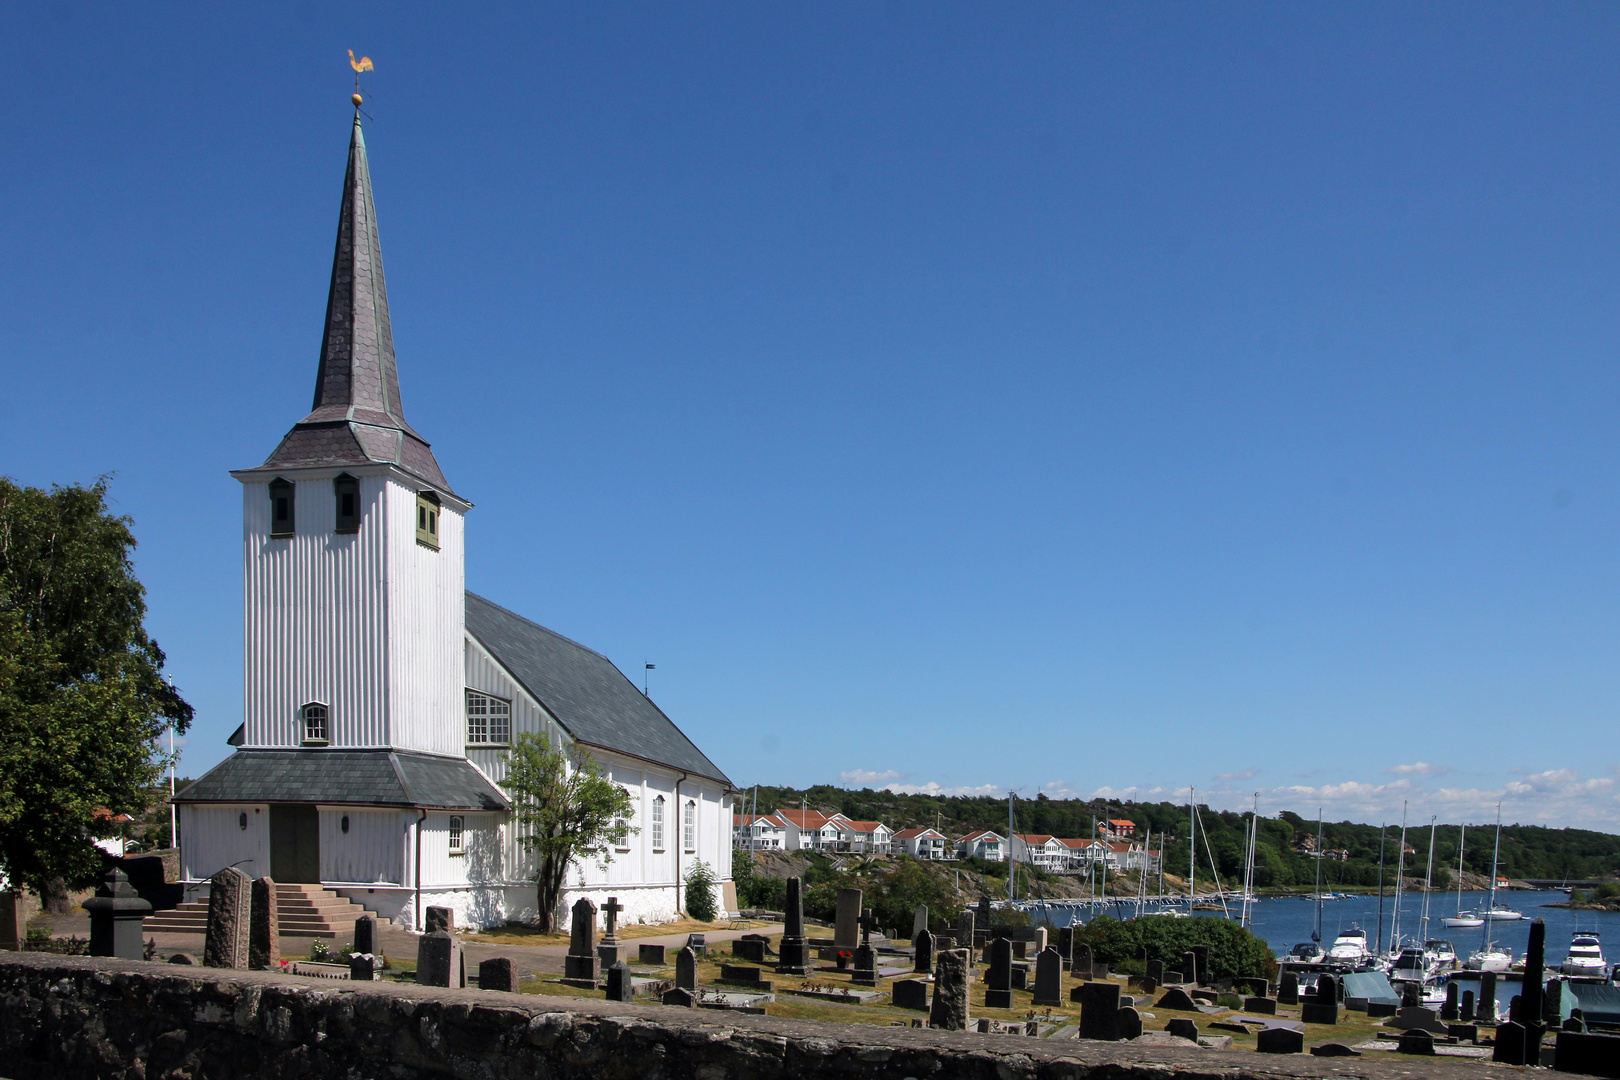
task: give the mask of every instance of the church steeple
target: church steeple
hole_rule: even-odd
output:
[[[404,419],[366,148],[357,109],[352,130],[312,411],[295,425],[260,469],[283,469],[393,463],[443,491],[450,491],[429,446]]]

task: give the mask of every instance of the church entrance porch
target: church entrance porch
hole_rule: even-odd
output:
[[[279,883],[299,883],[320,884],[319,820],[318,809],[312,805],[287,805],[275,804],[270,806],[270,877]]]

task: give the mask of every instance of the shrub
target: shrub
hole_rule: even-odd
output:
[[[333,960],[331,949],[323,939],[314,939],[309,951],[309,961],[314,962],[327,963]]]
[[[1122,922],[1107,916],[1098,916],[1085,926],[1075,928],[1075,943],[1089,945],[1095,958],[1114,966],[1140,958],[1140,950],[1145,947],[1148,959],[1161,960],[1169,970],[1179,969],[1183,954],[1196,946],[1208,946],[1210,974],[1216,978],[1253,977],[1274,977],[1275,961],[1267,944],[1234,921],[1217,918],[1177,918],[1170,916],[1146,916]]]
[[[1595,889],[1593,894],[1596,899],[1605,900],[1620,897],[1620,882],[1607,882],[1600,885]]]
[[[701,860],[697,860],[686,875],[686,910],[691,917],[702,922],[713,922],[717,914],[717,910],[714,893],[715,881],[712,870]]]

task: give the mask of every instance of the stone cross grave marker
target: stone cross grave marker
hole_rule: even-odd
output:
[[[281,960],[279,941],[279,908],[275,881],[267,877],[262,877],[253,881],[251,900],[250,967],[260,970],[276,970]]]
[[[204,966],[227,968],[246,968],[249,962],[252,878],[236,867],[226,867],[211,877],[206,939],[204,953]]]
[[[863,892],[859,889],[840,889],[837,895],[834,932],[834,946],[839,949],[852,949],[859,944],[859,921],[862,911]]]
[[[970,950],[960,949],[942,950],[935,959],[934,994],[930,1008],[929,1027],[941,1030],[966,1031],[969,1019],[968,982]]]
[[[914,956],[914,973],[921,974],[932,974],[934,946],[935,941],[934,936],[925,927],[916,934],[913,940]]]
[[[619,903],[616,896],[610,896],[607,901],[601,908],[604,917],[605,931],[597,946],[597,953],[602,967],[609,967],[622,959],[623,950],[616,931],[617,917],[624,909]]]
[[[588,981],[593,985],[598,981],[600,960],[595,950],[596,938],[596,920],[597,906],[587,897],[580,897],[572,907],[571,933],[569,951],[565,959],[565,977],[573,980]]]
[[[1062,959],[1056,948],[1048,947],[1036,955],[1036,973],[1032,1004],[1036,1007],[1061,1007],[1063,1003],[1062,998]]]
[[[1012,1009],[1012,944],[1007,938],[995,938],[986,947],[989,965],[986,981],[985,1007],[995,1009]]]
[[[862,945],[869,945],[872,932],[877,926],[877,921],[874,916],[872,909],[863,909],[857,923],[861,932],[860,940]]]

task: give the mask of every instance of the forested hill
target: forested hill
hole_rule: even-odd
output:
[[[759,786],[756,794],[760,812],[798,808],[802,802],[823,813],[840,812],[855,820],[878,820],[894,829],[933,825],[953,839],[977,828],[1007,832],[1008,810],[1006,798],[903,795],[881,790],[853,790],[823,785],[804,790]],[[1185,874],[1188,858],[1189,813],[1186,804],[1055,800],[1040,796],[1015,802],[1017,832],[1074,838],[1092,835],[1093,822],[1123,817],[1157,837],[1167,834],[1166,857],[1170,873]],[[1620,836],[1584,830],[1503,824],[1499,872],[1507,878],[1579,879],[1620,876]],[[1261,819],[1257,868],[1258,886],[1309,886],[1314,882],[1316,859],[1298,850],[1315,838],[1317,823],[1288,811]],[[1327,822],[1324,828],[1324,849],[1349,851],[1349,861],[1325,860],[1324,883],[1372,886],[1378,882],[1379,827],[1349,822]],[[1200,807],[1198,874],[1201,879],[1210,872],[1210,851],[1223,880],[1232,883],[1241,872],[1247,827],[1247,816]],[[1494,824],[1467,828],[1464,868],[1481,876],[1490,874]],[[1447,886],[1457,865],[1459,826],[1439,825],[1435,842],[1435,882]],[[1428,858],[1429,830],[1426,822],[1407,829],[1406,876],[1422,878]],[[1386,829],[1386,881],[1393,882],[1399,847],[1399,824]],[[743,809],[754,805],[754,788],[740,799]]]

